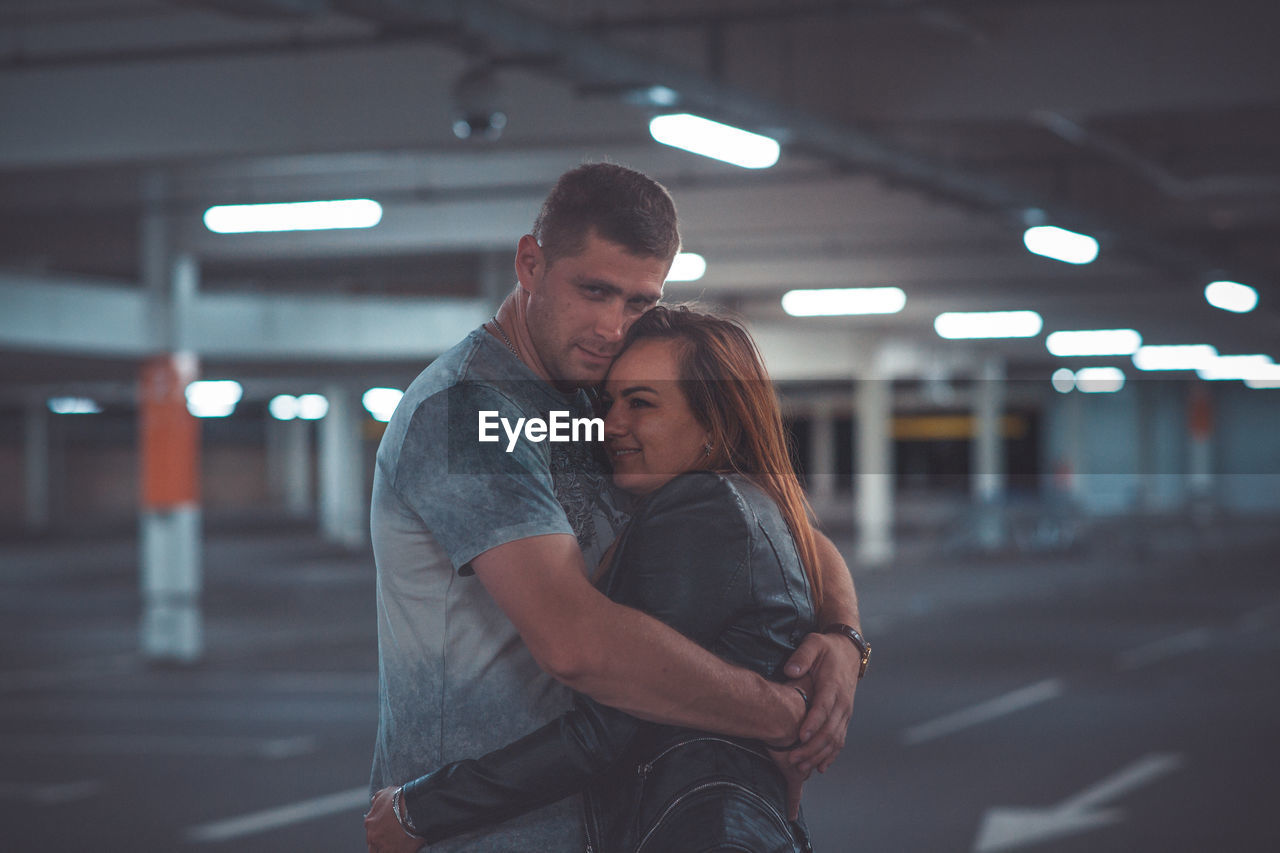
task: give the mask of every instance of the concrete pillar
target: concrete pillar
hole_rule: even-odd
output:
[[[155,663],[189,664],[203,655],[201,535],[201,511],[199,493],[199,425],[185,408],[185,387],[198,376],[198,359],[188,349],[194,302],[199,282],[199,263],[190,255],[173,255],[163,175],[151,174],[143,181],[144,209],[140,226],[140,264],[144,285],[150,297],[150,321],[159,354],[144,363],[140,386],[141,505],[140,510],[140,580],[142,603],[140,646],[144,657]]]
[[[140,428],[141,438],[140,582],[143,606],[139,640],[144,657],[158,663],[193,663],[203,655],[202,613],[201,512],[199,497],[199,425],[185,409],[185,388],[196,376],[195,358],[161,354],[144,364],[141,382]]]
[[[50,480],[50,435],[49,412],[44,400],[31,400],[25,405],[23,443],[25,504],[24,521],[27,529],[34,532],[43,531],[49,527],[51,519]]]
[[[1147,514],[1157,514],[1176,510],[1185,499],[1185,479],[1182,475],[1186,460],[1181,457],[1186,427],[1180,410],[1184,404],[1180,383],[1159,379],[1140,378],[1131,383],[1138,400],[1139,491],[1140,509]]]
[[[266,427],[266,450],[269,485],[272,498],[293,518],[302,519],[313,517],[314,512],[312,460],[312,422],[300,419],[281,421],[269,417]]]
[[[329,402],[328,414],[319,422],[319,494],[321,533],[329,540],[353,549],[363,546],[368,538],[369,496],[365,494],[361,432],[361,406],[355,391],[335,385],[324,390]]]
[[[976,509],[975,534],[980,547],[991,549],[1000,547],[1004,543],[1003,503],[1005,488],[1002,424],[1005,391],[1003,362],[992,357],[983,362],[974,391],[974,412],[975,430],[971,471],[971,489]]]
[[[515,284],[514,259],[513,253],[509,251],[497,252],[492,251],[483,253],[480,257],[479,286],[481,297],[485,302],[490,312],[496,312],[501,303],[511,292]]]
[[[855,480],[855,526],[858,533],[858,559],[866,565],[883,564],[893,557],[893,476],[891,422],[892,412],[892,382],[873,374],[857,380],[855,393],[856,411],[855,446],[856,469]]]
[[[191,663],[199,660],[203,653],[203,636],[201,602],[202,584],[201,539],[202,517],[199,503],[144,512],[140,531],[142,566],[141,580],[144,605],[140,635],[143,654],[149,660],[160,663]]]
[[[811,426],[810,455],[807,468],[807,480],[810,499],[816,504],[826,504],[832,501],[836,492],[836,427],[833,409],[829,404],[821,403],[815,406],[811,414]]]
[[[1212,445],[1214,429],[1212,382],[1195,381],[1188,385],[1187,410],[1189,442],[1188,451],[1188,497],[1193,514],[1203,519],[1212,515],[1214,499],[1214,462]]]
[[[1065,427],[1066,492],[1073,502],[1079,502],[1083,493],[1085,478],[1088,474],[1085,470],[1084,445],[1084,394],[1078,391],[1071,391],[1063,402]]]

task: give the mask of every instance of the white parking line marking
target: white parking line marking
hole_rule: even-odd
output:
[[[52,784],[24,784],[8,782],[0,782],[0,799],[8,799],[29,802],[39,805],[60,805],[92,797],[102,789],[102,782],[94,780]]]
[[[909,728],[903,732],[902,740],[905,745],[912,746],[949,735],[967,728],[1013,713],[1059,696],[1065,688],[1059,679],[1047,679],[970,707]]]
[[[1269,627],[1280,613],[1280,603],[1272,603],[1254,609],[1242,615],[1237,621],[1236,625],[1237,629],[1243,632],[1254,632],[1263,630]]]
[[[333,794],[261,811],[238,817],[211,822],[189,828],[184,836],[192,842],[218,842],[263,832],[349,810],[366,810],[370,801],[370,794],[367,785]]]
[[[315,739],[308,736],[273,738],[256,738],[237,736],[206,736],[137,734],[133,735],[0,735],[0,753],[21,754],[168,755],[208,755],[238,757],[246,755],[277,759],[289,758],[314,752],[316,745]]]
[[[128,671],[133,662],[132,655],[114,655],[105,658],[77,661],[71,668],[59,670],[20,670],[0,671],[0,692],[30,691],[83,682],[89,682],[117,677]]]
[[[1181,654],[1205,648],[1210,644],[1211,638],[1209,630],[1205,628],[1197,628],[1192,630],[1160,639],[1120,653],[1115,660],[1116,671],[1129,671],[1153,664]]]

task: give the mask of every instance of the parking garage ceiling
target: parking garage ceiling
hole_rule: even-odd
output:
[[[205,292],[479,297],[477,270],[510,253],[556,175],[586,159],[609,159],[645,170],[671,187],[681,211],[686,248],[707,258],[706,277],[668,292],[734,307],[758,324],[938,345],[932,318],[944,310],[1035,309],[1053,329],[1135,327],[1149,343],[1211,343],[1221,351],[1280,354],[1280,56],[1274,45],[1280,10],[1264,0],[846,0],[744,0],[524,0],[520,2],[413,0],[18,0],[0,8],[0,270],[58,284],[67,277],[141,284],[139,224],[146,194],[157,189],[180,246],[200,258]],[[385,208],[382,224],[366,231],[230,236],[205,231],[200,216],[211,204],[373,197]],[[773,169],[749,171],[661,146],[647,132],[651,116],[682,109],[777,136],[784,152]],[[896,285],[908,294],[907,310],[893,316],[787,319],[778,300],[788,288]],[[1037,218],[1092,233],[1102,244],[1098,262],[1078,267],[1031,255],[1021,245],[1022,228]],[[459,82],[487,74],[478,110],[504,112],[506,124],[497,140],[458,139]],[[1258,311],[1238,316],[1209,307],[1201,292],[1213,277],[1247,282],[1261,294]],[[1036,371],[1050,364],[1042,338],[1000,345],[1012,364]],[[43,356],[10,346],[0,377],[19,383]],[[81,357],[49,361],[44,373],[84,374]],[[674,106],[645,101],[656,85],[677,95]]]

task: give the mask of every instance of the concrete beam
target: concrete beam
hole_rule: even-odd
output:
[[[151,324],[147,301],[142,291],[127,283],[0,273],[0,303],[5,307],[0,313],[0,347],[72,353],[139,357],[156,351],[158,338]]]
[[[188,331],[190,348],[202,357],[265,360],[425,358],[441,353],[489,316],[484,300],[357,297],[262,296],[247,294],[202,294],[194,298]],[[91,355],[138,357],[157,351],[159,339],[149,320],[147,295],[140,289],[118,282],[110,284],[32,276],[0,275],[0,347]]]

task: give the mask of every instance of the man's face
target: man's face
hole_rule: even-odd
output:
[[[548,266],[533,237],[522,238],[517,255],[517,273],[522,286],[530,295],[527,314],[529,331],[542,364],[556,385],[563,388],[595,384],[602,381],[615,356],[620,352],[623,339],[631,324],[661,298],[663,285],[670,266],[669,259],[636,256],[617,244],[599,237],[594,232],[589,235],[582,253],[559,258]]]

